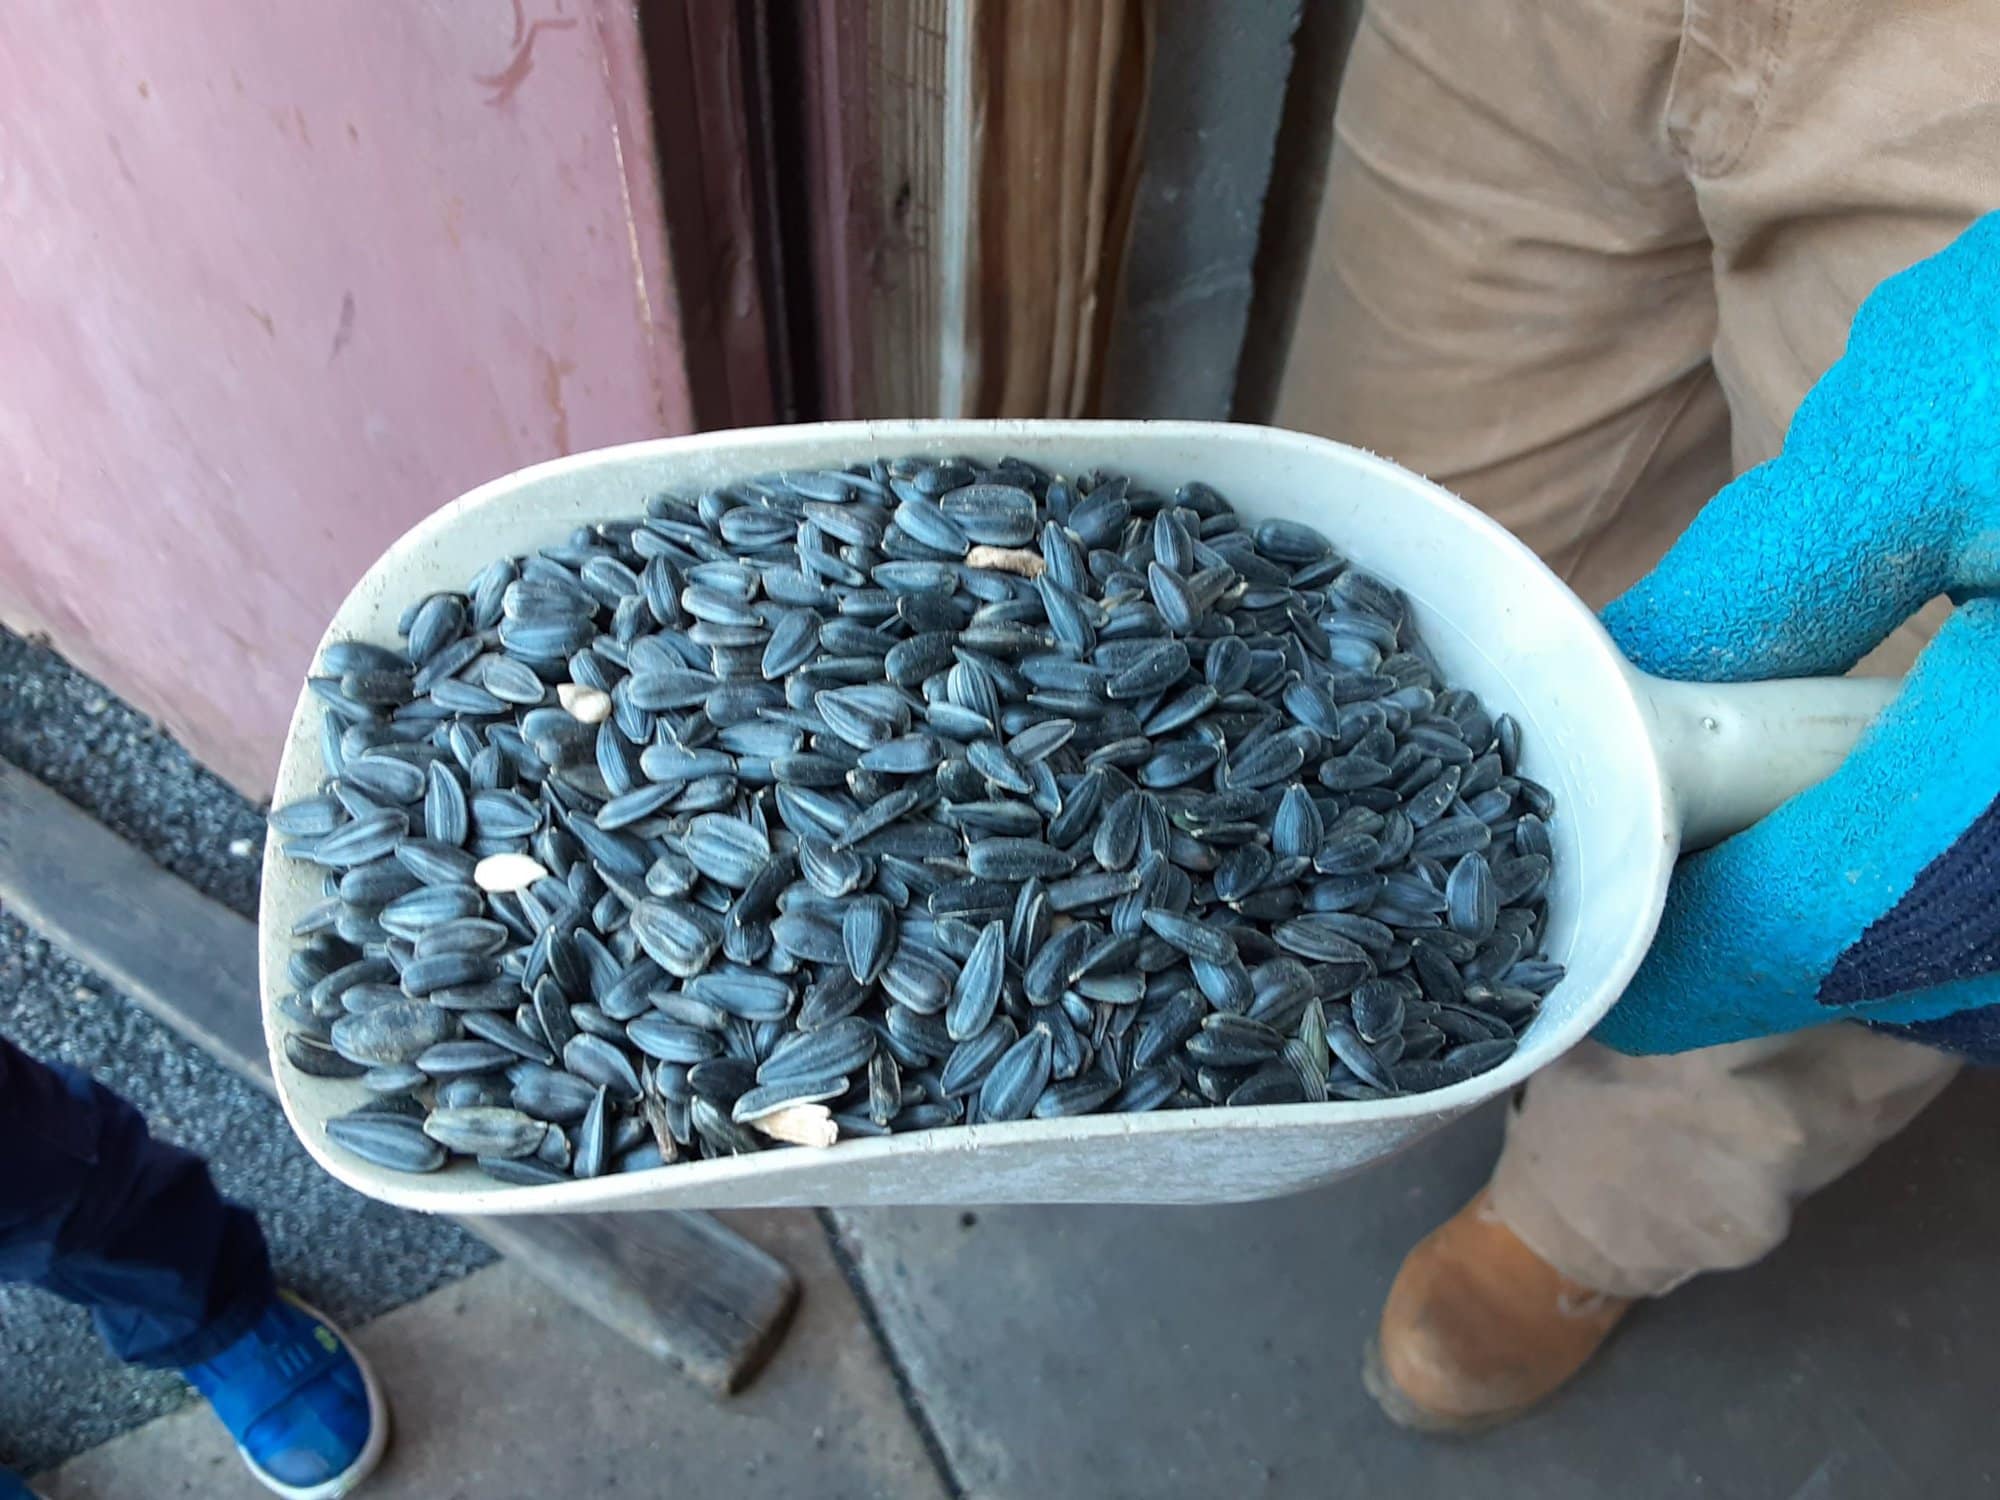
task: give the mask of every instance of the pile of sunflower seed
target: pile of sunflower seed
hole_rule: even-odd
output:
[[[655,494],[639,519],[606,521],[409,607],[402,650],[344,641],[320,661],[324,789],[273,814],[285,854],[325,868],[325,897],[296,924],[284,1056],[305,1074],[358,1080],[368,1102],[328,1124],[330,1138],[368,1161],[416,1172],[469,1156],[504,1183],[536,1184],[795,1143],[1105,1111],[1375,1099],[1464,1081],[1504,1060],[1563,969],[1539,955],[1551,867],[1549,792],[1518,772],[1519,727],[1441,680],[1396,589],[1345,562],[1316,530],[1280,520],[1249,527],[1204,483],[1165,496],[1108,473],[1059,478],[1017,460],[898,459],[764,477],[689,498]]]

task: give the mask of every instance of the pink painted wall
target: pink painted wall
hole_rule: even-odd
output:
[[[428,511],[489,476],[569,451],[692,428],[691,407],[674,315],[634,10],[610,0],[330,0],[317,4],[29,0],[8,5],[0,58],[0,617],[14,628],[47,630],[59,650],[165,723],[198,757],[254,796],[264,794],[311,646],[340,597],[386,544]]]

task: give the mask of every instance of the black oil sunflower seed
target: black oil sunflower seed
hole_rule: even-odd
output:
[[[913,458],[742,479],[695,496],[654,495],[641,516],[580,527],[534,556],[495,559],[463,589],[413,600],[399,623],[404,647],[338,641],[324,651],[308,687],[324,711],[322,785],[271,816],[284,853],[329,871],[325,896],[299,921],[283,1052],[289,1068],[356,1083],[368,1106],[328,1126],[335,1142],[382,1166],[428,1172],[457,1154],[520,1186],[767,1147],[759,1122],[793,1107],[847,1135],[1106,1111],[1374,1098],[1460,1082],[1504,1061],[1564,971],[1541,950],[1558,841],[1520,720],[1439,679],[1402,596],[1296,521],[1244,524],[1207,485],[1148,491],[1118,476],[1055,477],[1017,461]]]

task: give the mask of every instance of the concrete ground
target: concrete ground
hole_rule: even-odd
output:
[[[1584,1380],[1540,1415],[1482,1438],[1446,1442],[1399,1432],[1380,1416],[1357,1379],[1362,1349],[1404,1249],[1477,1189],[1497,1148],[1498,1116],[1473,1118],[1363,1176],[1321,1192],[1273,1202],[1199,1209],[994,1209],[966,1228],[954,1211],[847,1214],[839,1221],[900,1360],[965,1494],[980,1496],[1479,1496],[1481,1500],[1584,1500],[1588,1497],[1833,1500],[2000,1494],[2000,1443],[1987,1416],[2000,1358],[1991,1337],[1993,1247],[2000,1242],[2000,1074],[1965,1077],[1904,1135],[1802,1209],[1791,1241],[1753,1270],[1700,1280],[1636,1314]]]
[[[0,1030],[35,1036],[119,1077],[167,1125],[217,1153],[228,1185],[265,1206],[305,1286],[354,1318],[397,1406],[398,1444],[373,1494],[429,1500],[625,1493],[922,1497],[1337,1496],[1387,1493],[1578,1500],[1591,1496],[1853,1497],[2000,1494],[2000,1446],[1986,1417],[2000,1359],[1983,1333],[1993,1309],[1987,1269],[2000,1234],[2000,1076],[1966,1077],[1901,1138],[1802,1209],[1791,1242],[1755,1269],[1703,1280],[1638,1313],[1580,1385],[1533,1419],[1478,1440],[1435,1442],[1391,1429],[1360,1390],[1359,1354],[1401,1253],[1481,1181],[1498,1140],[1494,1113],[1468,1120],[1369,1174],[1315,1195],[1210,1209],[1006,1209],[730,1216],[799,1272],[805,1291],[799,1323],[750,1393],[720,1404],[585,1321],[505,1264],[465,1275],[482,1252],[446,1226],[362,1204],[313,1172],[270,1104],[207,1065],[20,929],[0,926]],[[181,1398],[172,1380],[131,1376],[102,1357],[83,1323],[45,1300],[0,1292],[0,1454],[33,1468],[75,1452],[39,1481],[55,1498],[253,1495],[209,1414],[194,1406],[141,1422]],[[0,750],[82,802],[94,783],[135,840],[173,850],[189,877],[229,886],[203,836],[251,813],[180,777],[158,742],[120,729],[96,754],[130,753],[183,794],[136,793],[81,760],[63,785],[64,731],[13,726],[12,693],[0,715]],[[0,677],[55,670],[0,637]],[[60,683],[34,703],[72,703],[80,689]]]
[[[398,1448],[378,1490],[385,1500],[627,1493],[927,1497],[952,1494],[1008,1500],[1116,1497],[1481,1496],[1482,1500],[1683,1497],[1819,1500],[2000,1493],[2000,1450],[1987,1417],[1996,1372],[1988,1266],[2000,1228],[2000,1196],[1986,1167],[2000,1152],[2000,1078],[1967,1078],[1900,1139],[1804,1209],[1790,1244],[1754,1270],[1700,1281],[1634,1317],[1586,1378],[1541,1415],[1480,1439],[1443,1441],[1405,1434],[1384,1423],[1358,1384],[1359,1353],[1401,1251],[1480,1182],[1495,1146],[1497,1119],[1472,1119],[1375,1172],[1321,1193],[1263,1204],[1176,1210],[1049,1209],[921,1210],[839,1215],[839,1232],[907,1387],[903,1397],[808,1214],[732,1216],[801,1272],[803,1318],[761,1382],[736,1402],[710,1404],[618,1343],[548,1306],[547,1295],[503,1265],[416,1302],[362,1330],[398,1404]],[[54,1498],[250,1494],[206,1412],[190,1409],[83,1455],[41,1481]],[[924,1454],[924,1427],[934,1434],[942,1472]]]
[[[503,1262],[369,1324],[357,1337],[395,1404],[395,1437],[385,1466],[362,1494],[382,1500],[502,1500],[507,1497],[702,1495],[813,1497],[817,1500],[944,1500],[951,1492],[932,1463],[814,1214],[796,1213],[724,1216],[795,1269],[804,1288],[799,1314],[778,1357],[747,1393],[720,1404],[559,1302],[542,1285]],[[87,1453],[37,1482],[52,1500],[253,1500],[266,1495],[242,1467],[221,1428],[204,1409],[191,1407]]]

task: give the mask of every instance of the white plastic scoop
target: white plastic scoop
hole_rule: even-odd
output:
[[[878,422],[722,432],[583,453],[498,478],[438,511],[401,538],[352,590],[325,635],[395,645],[394,623],[407,603],[428,592],[460,589],[489,560],[559,542],[576,524],[638,514],[651,491],[689,492],[774,470],[822,467],[903,454],[1018,456],[1061,472],[1109,469],[1166,491],[1192,478],[1212,484],[1249,522],[1278,517],[1316,526],[1346,555],[1404,589],[1446,677],[1522,723],[1524,769],[1557,797],[1547,951],[1569,969],[1505,1065],[1437,1092],[1373,1102],[1223,1108],[960,1127],[699,1162],[546,1187],[498,1186],[470,1165],[412,1176],[365,1163],[326,1140],[325,1121],[365,1101],[359,1084],[303,1076],[284,1061],[280,1012],[293,923],[320,895],[320,871],[267,848],[260,925],[261,983],[272,1068],[286,1113],[311,1154],[335,1176],[367,1195],[418,1210],[485,1214],[794,1205],[1215,1202],[1273,1196],[1329,1182],[1393,1152],[1527,1078],[1585,1037],[1627,984],[1654,934],[1677,853],[1744,827],[1836,766],[1896,684],[1854,678],[1726,686],[1672,684],[1640,674],[1622,658],[1591,612],[1510,533],[1435,485],[1387,461],[1333,442],[1259,427],[1173,422]],[[302,693],[276,782],[276,805],[313,793],[323,779],[316,698]]]

